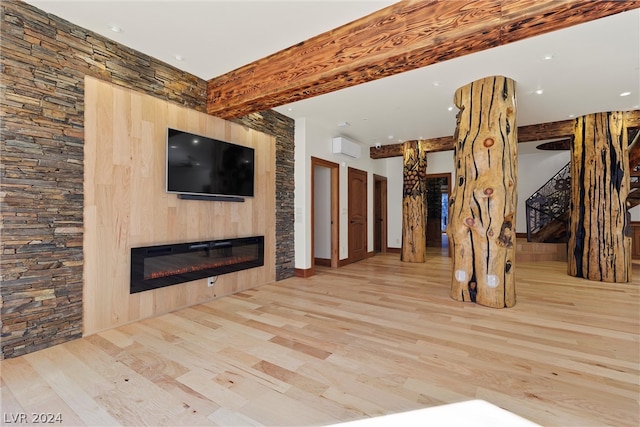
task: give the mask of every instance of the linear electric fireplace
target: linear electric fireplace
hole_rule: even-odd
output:
[[[256,267],[264,266],[264,236],[198,242],[131,248],[131,270],[130,293],[135,293],[199,279],[233,272]]]

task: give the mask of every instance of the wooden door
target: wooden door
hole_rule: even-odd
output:
[[[364,259],[367,253],[367,171],[350,168],[348,170],[348,246],[349,262],[355,262]]]
[[[379,253],[386,253],[387,243],[387,178],[382,176],[374,175],[374,252]]]

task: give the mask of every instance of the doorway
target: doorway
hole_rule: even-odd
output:
[[[352,168],[348,168],[348,255],[350,263],[362,260],[366,257],[368,244],[367,239],[367,172]]]
[[[338,268],[339,257],[339,164],[322,159],[311,157],[311,255],[312,271],[316,264],[334,268]]]
[[[388,244],[387,239],[387,178],[385,177],[374,174],[374,228],[373,232],[374,244],[374,253],[386,253]]]
[[[427,247],[437,247],[447,249],[446,255],[448,253],[448,238],[446,234],[446,229],[448,222],[448,200],[450,192],[451,180],[451,173],[440,173],[438,174],[427,174],[426,180],[427,196]]]

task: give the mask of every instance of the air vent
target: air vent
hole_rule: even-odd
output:
[[[361,154],[361,146],[357,143],[344,137],[334,137],[332,141],[332,153],[337,154],[341,154],[353,158],[360,158]]]

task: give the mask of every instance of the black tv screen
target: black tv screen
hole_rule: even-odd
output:
[[[212,196],[233,196],[254,197],[254,148],[230,143],[169,128],[167,139],[167,157],[166,190],[170,193]]]

